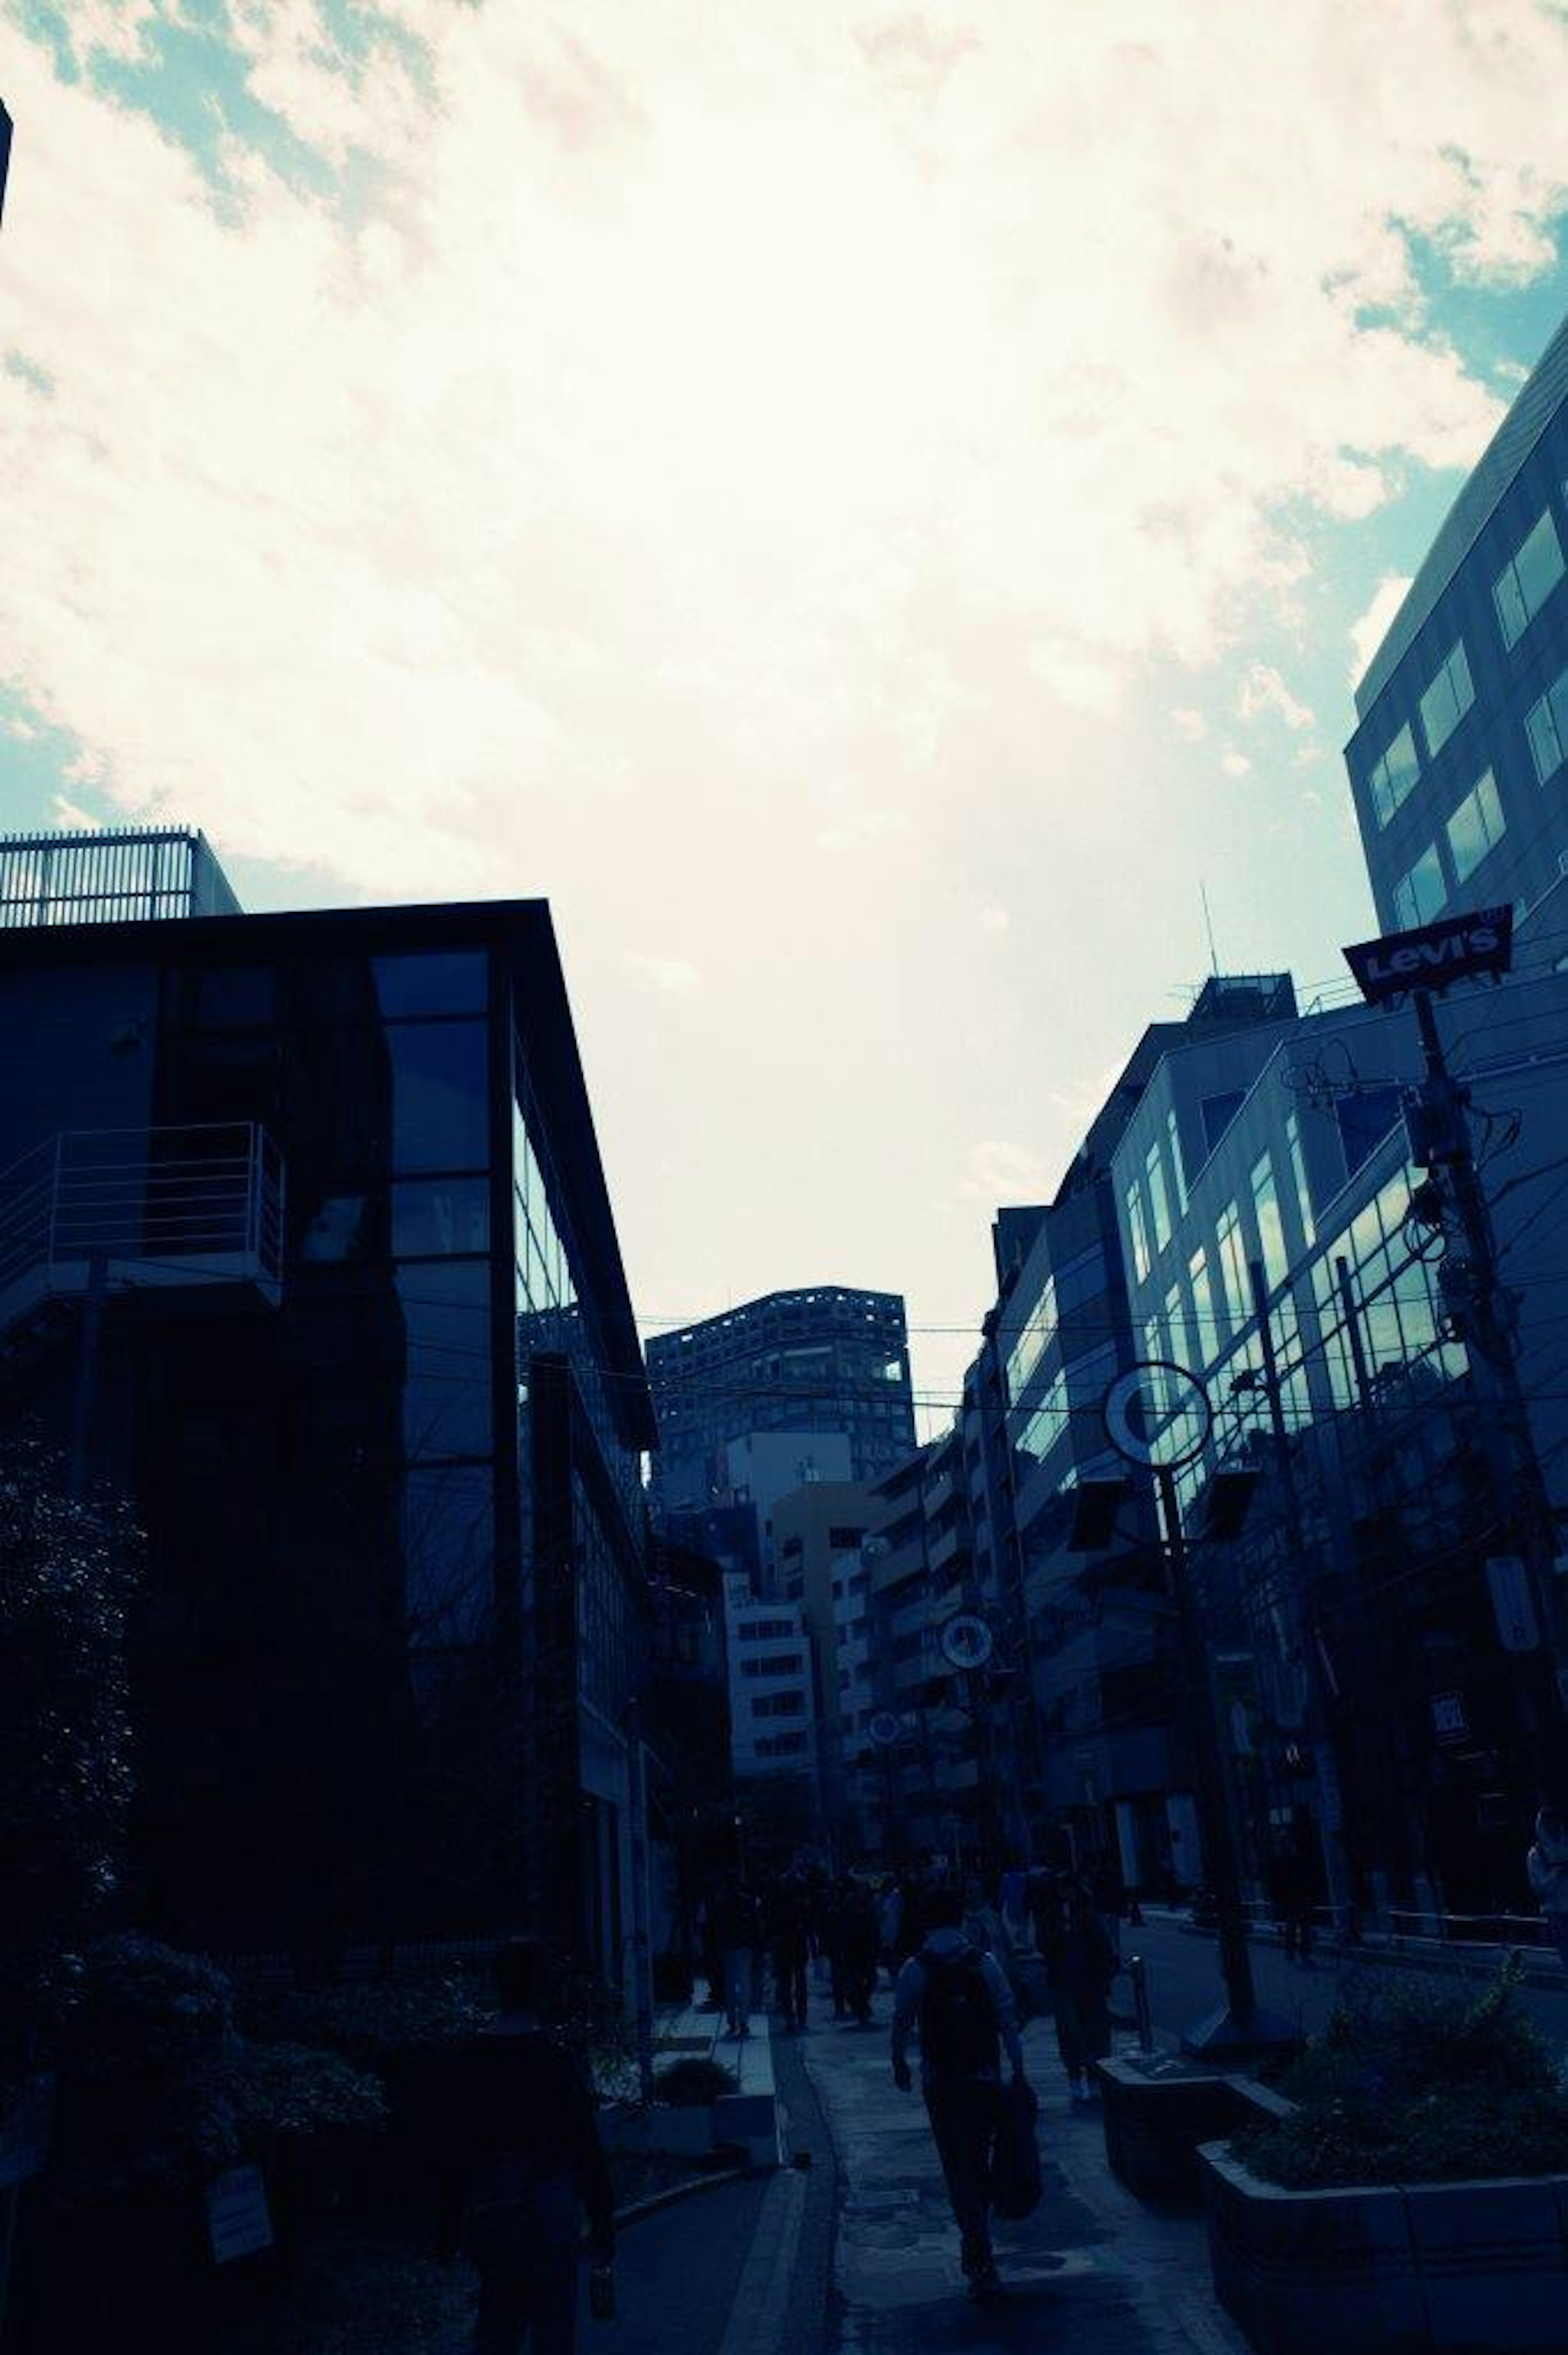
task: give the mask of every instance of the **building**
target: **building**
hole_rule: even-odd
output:
[[[3,222],[5,198],[12,143],[13,123],[4,103],[0,101],[0,222]]]
[[[802,1604],[757,1597],[745,1577],[731,1573],[724,1579],[725,1627],[733,1771],[737,1824],[747,1863],[752,1870],[783,1867],[802,1844],[817,1841],[822,1830],[815,1682],[811,1645]]]
[[[1568,591],[1563,586],[1568,549],[1568,321],[1563,324],[1463,488],[1356,692],[1357,724],[1345,756],[1382,932],[1408,929],[1456,910],[1512,902],[1522,938],[1520,962],[1554,961],[1568,946]]]
[[[800,1487],[777,1501],[772,1515],[778,1591],[783,1601],[801,1606],[810,1649],[818,1735],[820,1792],[823,1820],[836,1847],[848,1853],[865,1853],[870,1831],[859,1802],[856,1761],[865,1743],[874,1704],[871,1655],[870,1568],[862,1549],[879,1515],[871,1484],[823,1479]]]
[[[240,905],[203,834],[182,827],[122,828],[12,835],[0,839],[0,928],[238,914]]]
[[[770,1434],[767,1457],[780,1495],[801,1481],[789,1474],[803,1456],[820,1456],[822,1476],[877,1479],[916,1445],[904,1303],[899,1295],[835,1287],[776,1293],[648,1342],[647,1360],[662,1444],[654,1485],[655,1511],[662,1523],[673,1513],[701,1509],[733,1494],[729,1444]],[[832,1434],[848,1441],[848,1455],[827,1459],[820,1443]]]
[[[133,1835],[141,1919],[152,1929],[221,1950],[532,1924],[567,1940],[618,1980],[643,1900],[632,1865],[636,1732],[648,1608],[641,1460],[656,1433],[548,907],[531,902],[20,926],[0,932],[0,1025],[14,1043],[0,1116],[0,1380],[5,1415],[35,1414],[73,1454],[79,1475],[129,1496],[150,1544],[132,1659],[141,1765]]]

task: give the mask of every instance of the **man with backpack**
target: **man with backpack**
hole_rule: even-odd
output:
[[[892,2038],[893,2075],[900,2090],[909,2091],[912,2081],[906,2057],[910,2030],[918,2024],[922,2089],[961,2243],[961,2261],[971,2297],[982,2300],[1001,2288],[989,2232],[991,2159],[1003,2108],[1000,2048],[1005,2044],[1013,2081],[1022,2084],[1023,2061],[1012,1991],[998,1963],[965,1940],[961,1891],[936,1885],[924,1899],[924,1943],[904,1966],[896,1982]]]

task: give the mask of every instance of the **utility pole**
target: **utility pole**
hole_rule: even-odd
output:
[[[1465,1249],[1449,1301],[1463,1287],[1458,1317],[1479,1408],[1479,1437],[1494,1497],[1499,1538],[1517,1531],[1529,1610],[1517,1648],[1511,1648],[1522,1730],[1542,1797],[1568,1796],[1564,1790],[1565,1746],[1563,1696],[1554,1669],[1563,1653],[1550,1588],[1551,1508],[1535,1448],[1515,1351],[1516,1302],[1501,1280],[1489,1211],[1474,1156],[1467,1109],[1471,1092],[1448,1069],[1430,991],[1413,991],[1425,1072],[1418,1099],[1416,1160],[1435,1173],[1431,1185],[1448,1181]]]
[[[1262,1387],[1267,1401],[1285,1514],[1289,1586],[1297,1639],[1300,1645],[1306,1688],[1306,1721],[1318,1786],[1318,1825],[1330,1902],[1337,1932],[1351,1920],[1351,1883],[1339,1814],[1339,1777],[1330,1741],[1322,1672],[1310,1594],[1305,1535],[1269,1316],[1267,1282],[1261,1261],[1247,1263],[1263,1362]]]

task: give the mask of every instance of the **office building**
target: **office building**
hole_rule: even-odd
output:
[[[820,1790],[823,1819],[835,1846],[843,1853],[863,1854],[868,1841],[863,1814],[856,1814],[856,1759],[865,1744],[874,1701],[871,1657],[870,1569],[862,1549],[878,1517],[871,1484],[821,1479],[779,1497],[771,1514],[779,1598],[801,1608],[810,1647],[818,1733]]]
[[[1356,692],[1357,724],[1345,755],[1382,932],[1404,930],[1468,908],[1513,903],[1520,936],[1519,964],[1551,963],[1568,951],[1568,323],[1563,324],[1460,493]]]
[[[815,1823],[819,1812],[819,1772],[816,1700],[810,1643],[802,1604],[758,1599],[745,1578],[731,1574],[724,1582],[727,1680],[730,1699],[732,1766],[737,1784],[768,1778],[795,1777],[801,1785],[802,1825]]]
[[[654,1506],[662,1525],[671,1514],[705,1508],[734,1496],[736,1477],[727,1452],[731,1444],[769,1436],[766,1451],[754,1446],[753,1476],[763,1467],[773,1496],[802,1483],[794,1467],[807,1456],[821,1476],[874,1480],[893,1467],[916,1444],[904,1303],[897,1295],[823,1286],[774,1294],[649,1341],[646,1359],[662,1442],[654,1476]],[[824,1454],[821,1442],[835,1435],[847,1443],[847,1454]]]
[[[641,1459],[656,1433],[548,907],[533,901],[13,927],[0,932],[0,1028],[12,1044],[0,1123],[0,1379],[5,1416],[37,1415],[91,1481],[126,1496],[148,1536],[147,1583],[132,1632],[132,1693],[139,1740],[133,1874],[146,1926],[223,1949],[532,1924],[566,1939],[619,1980],[641,1896],[632,1871],[633,1743],[648,1611]]]

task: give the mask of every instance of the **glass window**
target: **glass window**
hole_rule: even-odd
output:
[[[1147,1277],[1151,1263],[1140,1188],[1136,1178],[1126,1189],[1125,1200],[1128,1230],[1133,1253],[1136,1279],[1140,1282]]]
[[[385,1033],[393,1075],[393,1161],[397,1173],[440,1169],[482,1169],[488,1162],[488,1119],[485,1026],[479,1022],[390,1025]]]
[[[1385,825],[1412,790],[1419,776],[1419,763],[1410,726],[1404,725],[1369,773],[1368,785],[1379,826]]]
[[[396,1285],[405,1329],[405,1368],[402,1418],[405,1452],[411,1460],[489,1454],[491,1447],[490,1270],[488,1261],[424,1262],[396,1270]]]
[[[1436,756],[1474,699],[1474,689],[1462,638],[1457,639],[1448,652],[1433,680],[1420,698],[1420,710],[1430,755]]]
[[[486,955],[478,950],[455,953],[428,952],[387,955],[370,960],[377,1004],[384,1018],[450,1014],[482,1015],[486,1010]]]
[[[1544,784],[1562,764],[1568,743],[1568,668],[1562,672],[1541,698],[1526,714],[1525,724],[1538,780]]]
[[[1157,1252],[1162,1251],[1170,1240],[1171,1229],[1168,1197],[1162,1164],[1160,1141],[1157,1137],[1148,1150],[1145,1167],[1153,1220],[1153,1249]]]
[[[488,1179],[479,1177],[401,1182],[392,1188],[392,1249],[397,1257],[450,1256],[488,1252]]]
[[[1179,1214],[1184,1216],[1188,1207],[1188,1196],[1176,1113],[1172,1110],[1167,1113],[1167,1137]]]
[[[1304,1239],[1308,1247],[1316,1241],[1315,1222],[1302,1146],[1298,1115],[1292,1112],[1287,1117],[1286,1126],[1287,1147],[1295,1188]]]
[[[191,1018],[195,1027],[206,1029],[273,1025],[278,1019],[276,975],[270,967],[217,967],[204,968],[192,976]]]
[[[1286,1280],[1289,1263],[1271,1156],[1266,1151],[1253,1167],[1250,1182],[1259,1237],[1260,1252],[1265,1275],[1271,1290]]]
[[[1217,1233],[1219,1268],[1227,1316],[1233,1332],[1247,1322],[1251,1315],[1249,1282],[1241,1234],[1238,1207],[1234,1200],[1226,1206],[1220,1218]]]
[[[1501,837],[1505,827],[1493,773],[1489,768],[1448,819],[1446,830],[1457,878],[1463,884]]]
[[[1393,895],[1397,928],[1407,931],[1434,920],[1441,911],[1446,897],[1446,884],[1436,847],[1430,844],[1409,871],[1396,882]]]
[[[1245,1091],[1234,1090],[1203,1099],[1201,1107],[1206,1146],[1211,1153],[1215,1148],[1245,1099]]]
[[[1201,1245],[1192,1255],[1189,1263],[1189,1276],[1198,1354],[1194,1370],[1200,1370],[1217,1355],[1218,1338],[1213,1295],[1206,1254]]]
[[[1542,514],[1494,582],[1494,601],[1505,645],[1511,649],[1563,575],[1564,561],[1553,518],[1549,509]]]
[[[301,1237],[300,1258],[313,1264],[363,1260],[370,1255],[370,1199],[365,1194],[340,1194],[323,1198],[310,1213]]]
[[[486,1469],[450,1466],[433,1470],[409,1470],[404,1479],[402,1530],[407,1641],[418,1649],[473,1645],[487,1639],[493,1597],[493,1557],[491,1474]]]
[[[1164,1304],[1165,1323],[1170,1338],[1170,1349],[1173,1361],[1191,1371],[1202,1364],[1201,1357],[1193,1350],[1180,1282],[1171,1284],[1167,1292]]]

